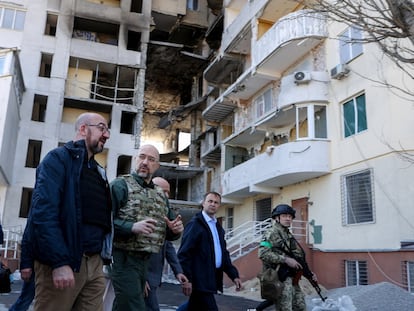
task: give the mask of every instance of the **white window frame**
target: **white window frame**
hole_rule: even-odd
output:
[[[361,41],[359,41],[363,39],[363,34],[361,29],[354,26],[349,26],[344,32],[339,35],[339,40],[340,62],[342,64],[346,64],[348,63],[363,53],[363,45]]]
[[[367,169],[365,170],[341,176],[342,215],[342,224],[345,226],[362,224],[373,223],[375,222],[375,204],[373,169]],[[359,174],[360,179],[354,180],[357,183],[354,189],[350,189],[347,185],[351,178],[357,178]],[[367,210],[370,214],[368,220],[363,220],[364,214]],[[362,188],[362,191],[356,192],[360,189],[355,189],[357,188]],[[352,221],[350,215],[355,215]],[[364,178],[363,174],[368,174],[368,176]],[[368,190],[370,194],[366,194]],[[368,207],[364,206],[368,203]],[[369,185],[366,183],[369,182]]]
[[[20,10],[18,10],[11,8],[0,7],[0,28],[7,29],[22,31],[24,28],[25,19],[26,15],[26,11]],[[4,18],[6,10],[11,10],[13,15],[10,27],[5,27],[3,26],[4,20]],[[15,22],[20,20],[16,17],[18,17],[18,14],[22,14],[19,16],[23,19],[21,19],[21,23],[17,23]]]
[[[274,103],[273,92],[272,88],[269,88],[266,90],[254,99],[254,105],[256,120],[258,120],[265,116],[274,109]]]
[[[352,137],[353,136],[357,134],[368,130],[368,122],[367,105],[367,101],[366,94],[365,93],[361,93],[357,95],[346,101],[342,103],[342,108],[341,106],[343,119],[342,118],[343,134],[344,138]],[[346,121],[351,121],[346,119],[344,108],[346,104],[350,103],[352,100],[354,112],[354,120],[352,120],[352,121],[354,125],[354,133],[350,133],[347,137],[346,134],[347,133],[346,126]],[[366,128],[359,130],[359,123],[360,115],[358,107],[357,98],[361,97],[359,96],[364,96],[364,104],[365,122]]]
[[[313,139],[327,139],[328,137],[327,130],[328,132],[328,125],[326,119],[325,129],[326,137],[316,137],[316,130],[315,123],[317,122],[316,118],[315,107],[325,106],[325,120],[327,117],[327,105],[322,104],[318,103],[309,103],[307,104],[302,104],[296,105],[296,140]],[[306,136],[301,136],[302,134],[300,131],[301,123],[307,120],[307,129]],[[306,109],[306,114],[305,116],[300,112]]]

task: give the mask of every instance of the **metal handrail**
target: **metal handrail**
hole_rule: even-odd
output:
[[[17,259],[18,257],[18,252],[19,248],[18,246],[21,240],[22,236],[22,227],[20,226],[15,226],[6,228],[3,229],[4,237],[4,243],[0,245],[0,252],[3,252],[3,256],[4,258],[8,258]],[[10,258],[9,255],[10,251],[12,255]]]
[[[226,233],[225,238],[226,236],[227,247],[231,256],[233,260],[239,257],[244,253],[252,250],[258,246],[258,244],[262,237],[264,232],[272,226],[272,220],[273,219],[269,218],[263,221],[250,221],[246,222],[235,228]],[[306,243],[308,240],[308,225],[307,221],[299,220],[293,220],[292,225],[290,229],[294,236],[298,238],[303,238],[304,236]]]

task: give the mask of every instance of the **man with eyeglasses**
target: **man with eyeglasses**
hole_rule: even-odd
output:
[[[154,253],[159,253],[165,240],[174,240],[179,238],[184,228],[180,216],[174,217],[172,212],[169,208],[162,188],[152,182],[153,173],[159,168],[159,152],[154,146],[148,144],[140,147],[136,159],[136,167],[134,172],[119,177],[111,182],[111,190],[114,215],[114,238],[113,261],[111,276],[115,294],[113,309],[119,311],[145,310],[144,292],[150,255]]]
[[[74,140],[50,151],[39,165],[36,172],[36,182],[32,197],[30,212],[24,236],[25,242],[30,244],[30,255],[34,258],[35,288],[35,304],[34,309],[39,311],[70,310],[94,311],[103,309],[103,296],[105,288],[105,278],[103,274],[103,262],[111,259],[112,215],[109,186],[104,168],[99,165],[93,156],[103,151],[104,146],[110,135],[105,118],[98,113],[83,113],[77,119],[75,125],[76,134]],[[31,273],[25,273],[25,279],[29,278]]]

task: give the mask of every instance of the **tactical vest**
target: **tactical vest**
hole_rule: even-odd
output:
[[[146,235],[140,234],[127,238],[116,236],[114,238],[114,247],[126,250],[153,253],[159,253],[164,242],[166,234],[166,223],[163,217],[168,217],[168,208],[165,200],[165,196],[161,188],[157,186],[153,189],[148,187],[144,187],[139,184],[132,175],[123,175],[128,189],[128,199],[126,205],[120,208],[118,215],[118,219],[123,219],[127,221],[136,222],[149,218],[156,220],[157,224],[153,233]]]

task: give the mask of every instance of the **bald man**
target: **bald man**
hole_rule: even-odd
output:
[[[94,155],[103,151],[106,142],[110,136],[107,120],[101,115],[96,113],[83,113],[77,119],[75,125],[76,134],[73,140],[50,151],[36,169],[36,182],[32,197],[32,203],[22,245],[22,262],[27,262],[27,266],[22,266],[22,279],[30,280],[32,267],[35,273],[35,310],[47,311],[60,310],[83,310],[98,311],[103,309],[103,297],[105,286],[105,279],[103,273],[103,259],[110,259],[112,252],[104,247],[106,238],[111,242],[112,216],[109,187],[104,168],[96,162]]]
[[[113,310],[126,311],[145,310],[144,294],[149,260],[151,254],[160,252],[165,240],[174,240],[179,238],[183,230],[183,224],[180,217],[174,218],[173,214],[168,205],[167,199],[162,189],[153,183],[152,176],[159,167],[159,152],[154,146],[148,144],[140,147],[137,154],[135,171],[131,174],[121,176],[115,179],[111,184],[112,201],[114,213],[114,237],[112,279],[115,295]]]
[[[161,285],[163,271],[165,259],[171,267],[176,278],[181,284],[185,284],[188,280],[183,273],[182,269],[177,257],[176,251],[173,245],[170,241],[166,240],[160,252],[156,254],[155,253],[151,255],[148,269],[147,280],[145,295],[146,311],[160,311],[157,294],[157,290]],[[167,198],[169,198],[170,192],[170,185],[168,181],[161,177],[154,177],[152,180],[154,184],[159,186],[163,191]]]

